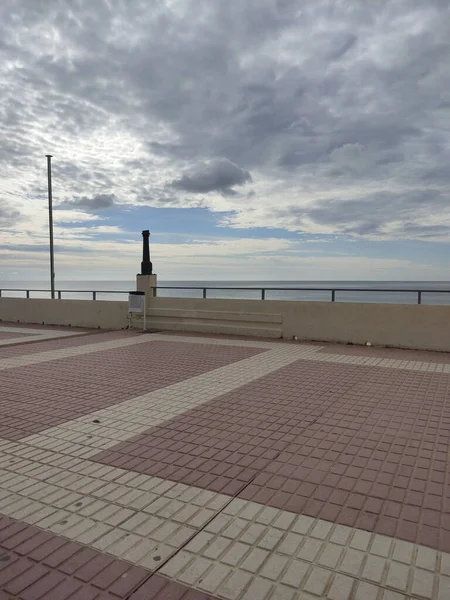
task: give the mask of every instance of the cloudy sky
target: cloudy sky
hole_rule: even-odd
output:
[[[230,280],[361,279],[437,280],[450,278],[450,0],[27,0],[2,0],[0,8],[0,281],[48,278],[48,231],[46,153],[52,153],[57,279],[133,279],[140,263],[140,230],[151,229],[152,258],[160,279]]]

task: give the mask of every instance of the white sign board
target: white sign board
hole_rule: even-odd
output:
[[[139,295],[129,294],[128,303],[128,313],[145,313],[145,295]]]
[[[129,293],[128,300],[128,328],[131,329],[131,313],[143,313],[143,330],[146,331],[146,295],[144,294]]]

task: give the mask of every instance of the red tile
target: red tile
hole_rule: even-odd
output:
[[[90,561],[86,563],[80,568],[75,572],[75,577],[80,580],[84,582],[88,582],[100,573],[114,561],[113,557],[106,555],[95,555]]]
[[[58,569],[62,572],[71,575],[75,573],[99,554],[93,549],[79,547],[81,548],[69,558],[58,565]]]
[[[42,560],[42,563],[50,567],[57,567],[73,556],[81,550],[82,546],[72,542],[68,542],[61,538],[52,537],[52,544],[47,544],[47,549],[43,550],[40,552],[31,552],[30,557],[36,560]],[[48,553],[48,549],[51,545],[52,549],[50,553]]]
[[[46,541],[31,551],[28,556],[34,560],[39,561],[52,556],[61,552],[61,548],[67,544],[66,540],[53,536]],[[50,566],[54,566],[51,563]]]
[[[42,578],[50,571],[41,565],[33,565],[25,571],[19,574],[14,578],[8,581],[3,587],[5,591],[13,595],[19,595],[24,590],[29,587]]]
[[[118,579],[123,576],[123,574],[130,570],[131,567],[132,566],[122,561],[114,560],[114,562],[109,564],[106,568],[96,575],[90,582],[93,585],[98,587],[103,590],[107,589]]]
[[[114,594],[122,598],[126,598],[134,590],[140,586],[150,577],[150,573],[145,569],[138,567],[131,567],[131,569],[123,574],[113,583],[109,589],[110,593]]]
[[[25,590],[21,592],[21,598],[24,600],[35,600],[44,599],[48,600],[49,594],[63,583],[67,579],[64,575],[55,571],[52,571],[34,583]],[[61,595],[60,599],[64,597]]]
[[[149,579],[142,585],[130,596],[129,600],[154,600],[157,596],[157,594],[167,586],[168,582],[169,581],[157,575],[154,575]]]
[[[25,558],[20,558],[16,561],[15,558],[12,554],[11,557],[11,563],[3,563],[3,568],[0,569],[0,589],[2,589],[9,581],[13,580],[32,568],[33,564],[32,562]]]

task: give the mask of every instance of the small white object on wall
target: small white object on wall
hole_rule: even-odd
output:
[[[136,313],[143,313],[143,331],[146,331],[146,296],[145,292],[138,291],[129,292],[128,303],[128,321],[129,325],[128,328],[131,329],[131,314]]]

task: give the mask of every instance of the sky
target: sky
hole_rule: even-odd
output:
[[[161,280],[450,280],[450,0],[90,0],[2,0],[0,8],[0,281],[49,279],[47,175],[46,153],[52,156],[56,280],[132,280],[140,268],[142,229],[150,229],[152,263]]]

